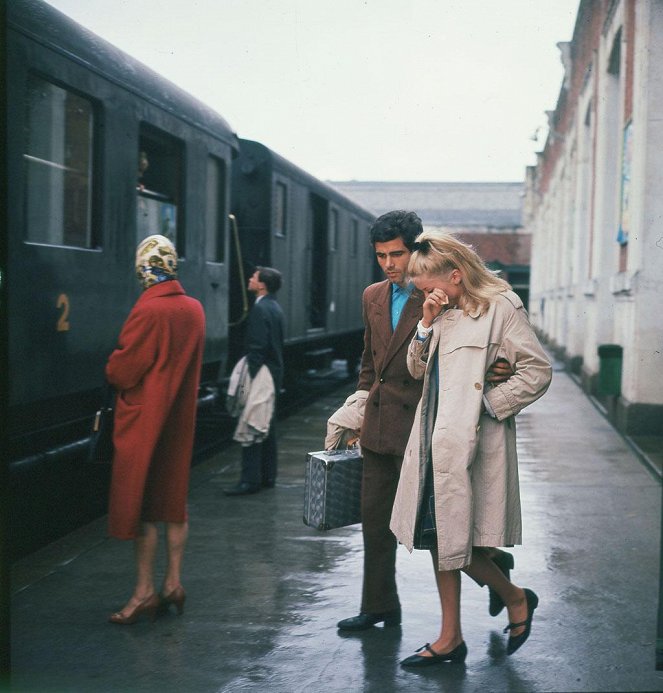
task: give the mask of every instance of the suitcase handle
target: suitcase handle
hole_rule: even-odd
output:
[[[344,454],[351,451],[359,450],[359,444],[355,444],[347,448],[338,448],[330,450],[326,450],[325,453],[327,455],[337,455]]]

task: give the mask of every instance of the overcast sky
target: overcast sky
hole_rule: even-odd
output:
[[[557,42],[571,40],[579,0],[49,0],[50,4],[152,68],[221,113],[240,137],[258,140],[320,178],[335,180],[470,181],[522,181],[525,166],[535,163],[534,153],[542,148],[546,122],[545,111],[555,107],[563,75]],[[539,142],[530,139],[539,127]]]

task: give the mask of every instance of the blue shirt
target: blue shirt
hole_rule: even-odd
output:
[[[410,283],[404,288],[392,283],[391,310],[392,331],[395,331],[404,306],[409,298],[414,288],[414,284]]]

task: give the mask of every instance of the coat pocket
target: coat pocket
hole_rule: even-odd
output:
[[[453,353],[462,349],[485,350],[491,346],[490,340],[486,338],[474,337],[470,335],[466,338],[455,338],[451,339],[441,347],[441,352],[443,355]]]

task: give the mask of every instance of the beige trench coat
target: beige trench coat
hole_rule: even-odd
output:
[[[426,341],[412,340],[407,355],[408,368],[414,378],[424,378],[423,390],[406,450],[390,526],[397,539],[412,552],[428,454],[432,451],[435,510],[440,570],[465,568],[471,561],[472,546],[501,546],[521,544],[521,514],[517,463],[515,414],[545,393],[551,380],[552,367],[531,327],[523,304],[515,293],[507,291],[497,295],[486,314],[480,316],[478,312],[466,315],[461,310],[447,309],[433,323],[433,329]],[[500,356],[509,360],[516,372],[509,380],[496,386],[484,385],[485,374],[489,366]],[[430,367],[438,350],[439,399],[436,418],[433,422],[436,389]],[[483,406],[483,394],[497,417],[492,419]]]

